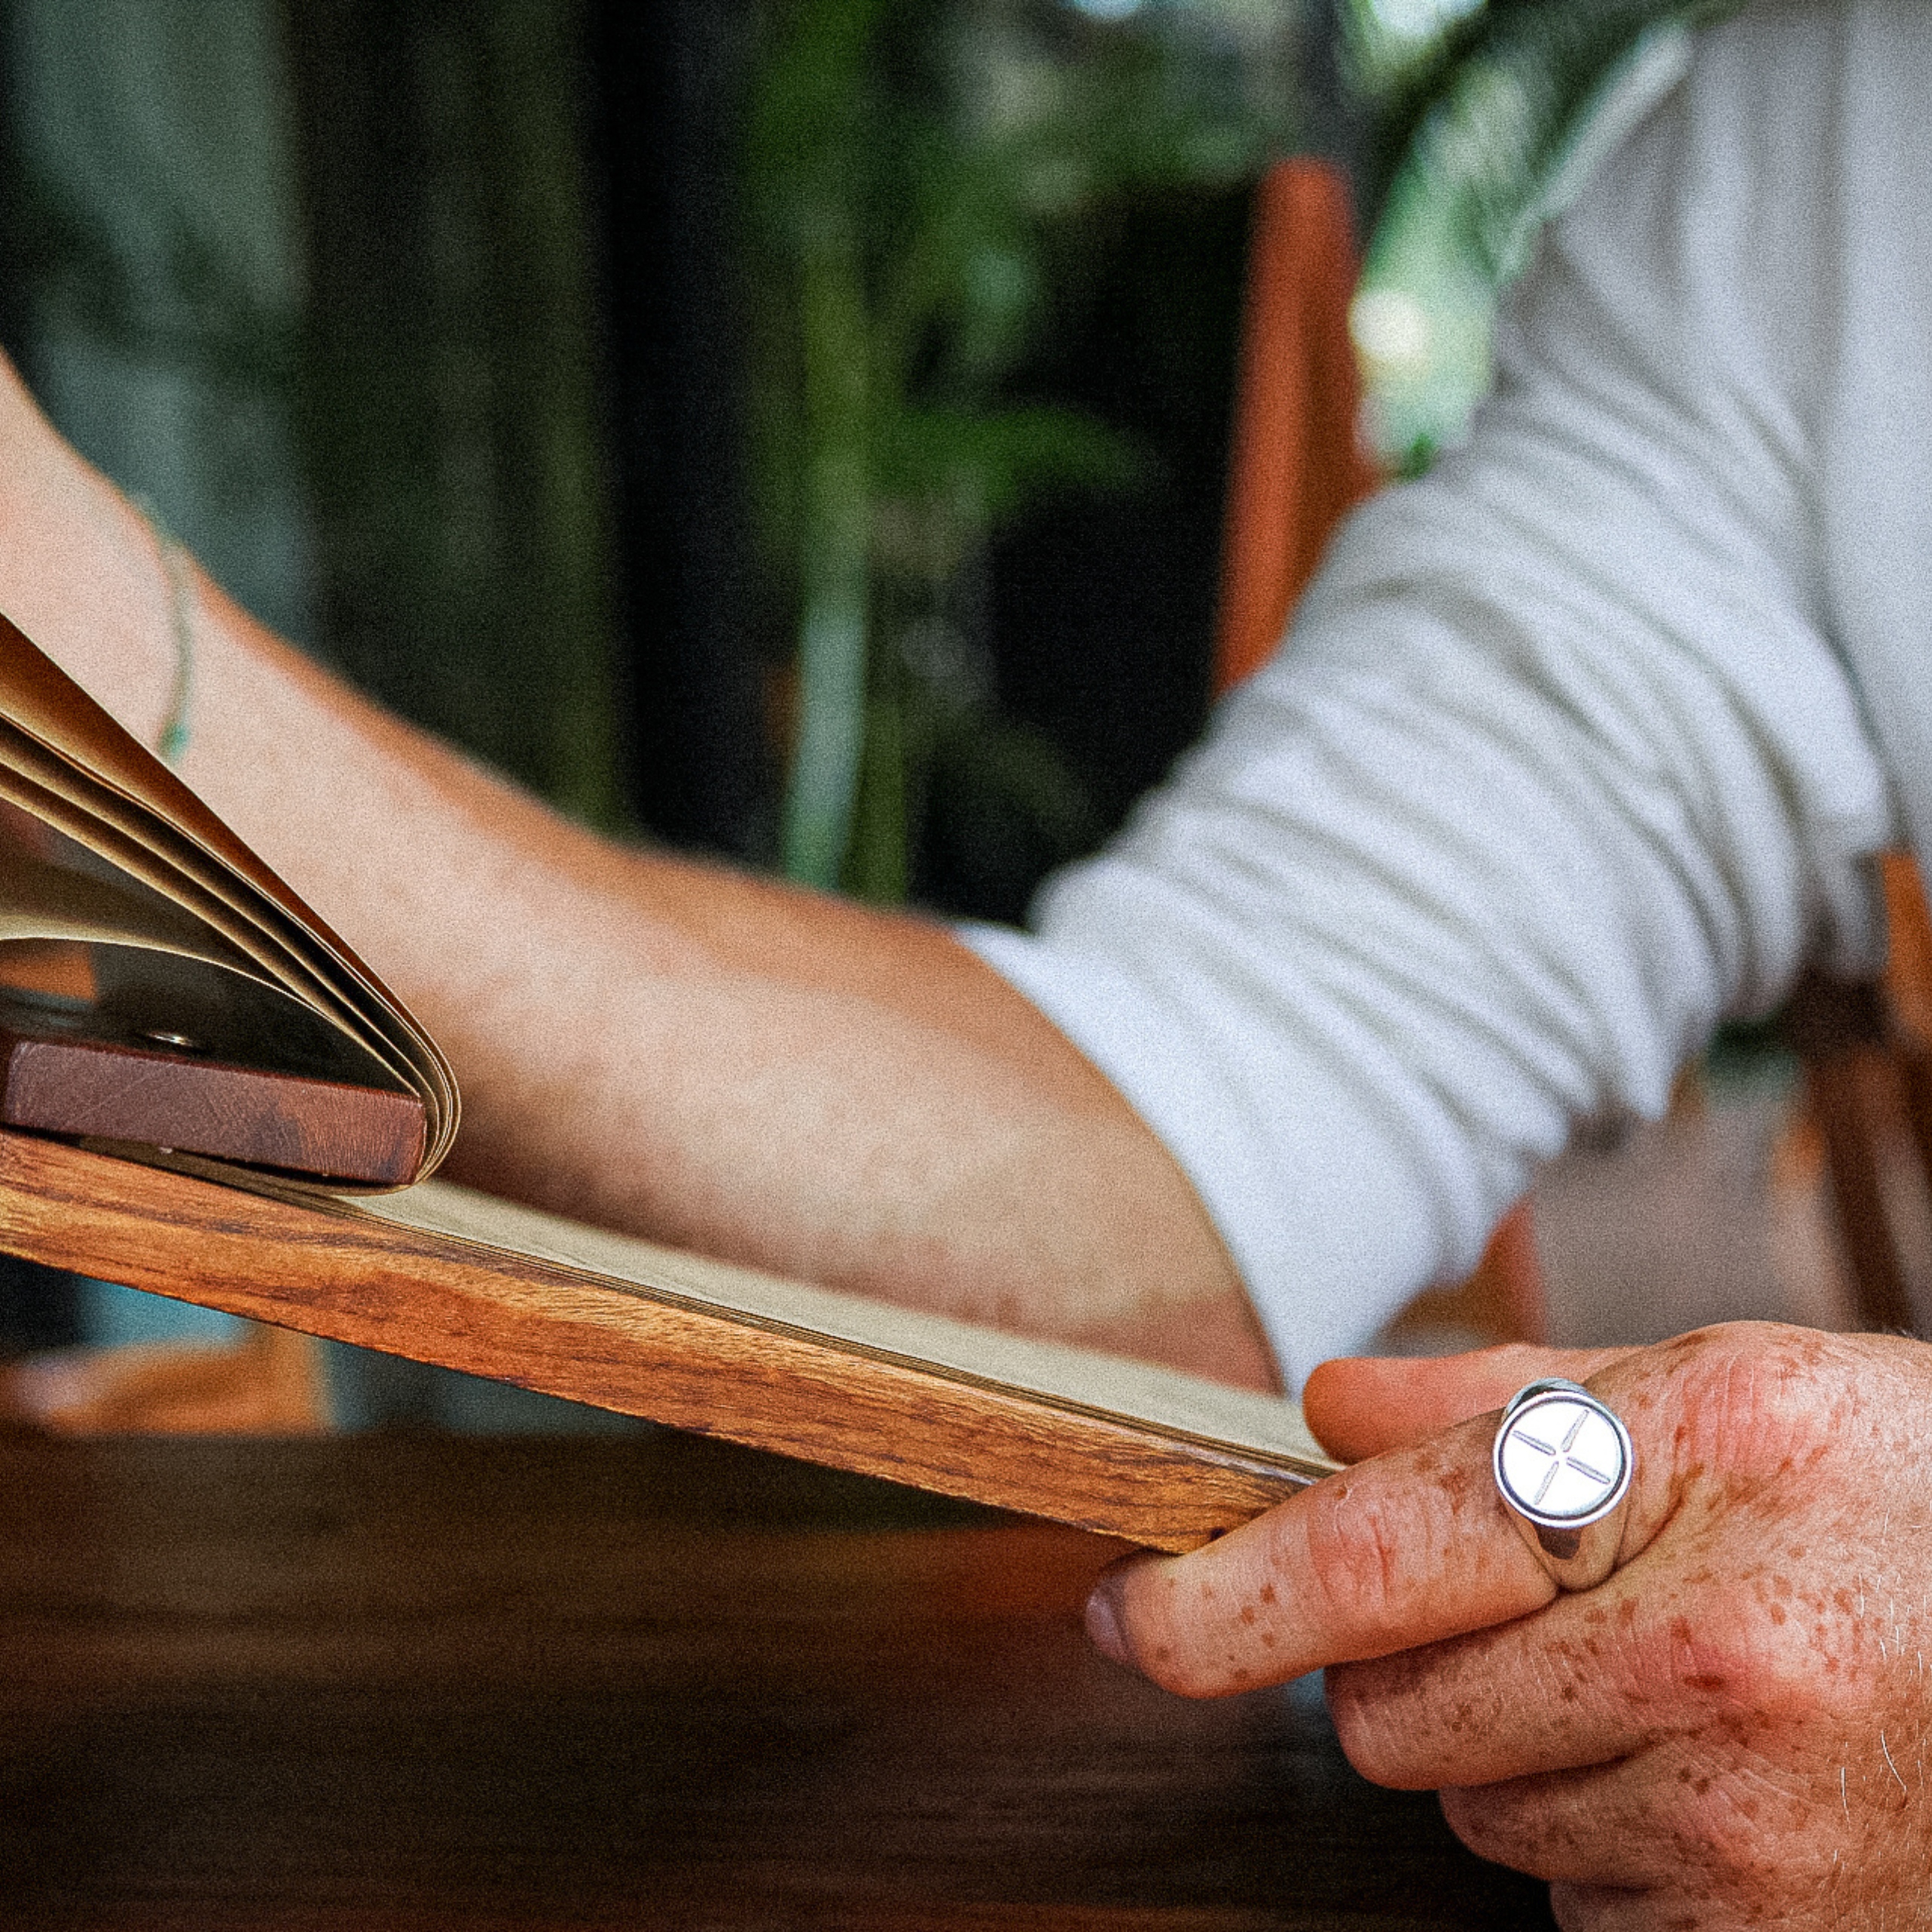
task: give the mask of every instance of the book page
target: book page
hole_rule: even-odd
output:
[[[298,1012],[284,1027],[307,1071],[327,1063],[332,1077],[413,1093],[425,1108],[428,1133],[421,1171],[432,1171],[454,1139],[460,1104],[448,1061],[422,1027],[349,948],[172,774],[5,620],[0,617],[0,801],[47,826],[136,884],[118,905],[24,874],[0,879],[0,937],[106,942],[218,967],[240,978],[173,979],[173,986],[203,996],[250,981],[278,990],[343,1039],[335,1051]],[[275,998],[237,995],[248,1010],[230,1030],[270,1044],[278,1027]],[[118,976],[124,991],[151,980],[157,999],[167,994],[168,974],[123,966]]]
[[[1026,1338],[932,1314],[802,1284],[611,1233],[437,1181],[401,1194],[356,1201],[356,1210],[397,1225],[459,1240],[481,1249],[534,1257],[594,1276],[605,1283],[722,1311],[753,1325],[838,1341],[853,1351],[988,1387],[1026,1392],[1055,1406],[1119,1420],[1189,1441],[1238,1450],[1318,1479],[1337,1468],[1311,1435],[1295,1403],[1097,1351]]]

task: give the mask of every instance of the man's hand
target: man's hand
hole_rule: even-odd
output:
[[[1932,1900],[1932,1813],[1924,1765],[1932,1726],[1932,1348],[1912,1341],[1738,1323],[1640,1351],[1569,1353],[1515,1347],[1439,1361],[1341,1361],[1319,1371],[1305,1391],[1311,1424],[1338,1453],[1374,1457],[1180,1559],[1132,1558],[1103,1580],[1088,1614],[1097,1642],[1175,1691],[1207,1696],[1286,1680],[1321,1665],[1343,1747],[1366,1776],[1397,1787],[1439,1787],[1450,1824],[1478,1852],[1549,1879],[1566,1927],[1915,1924]],[[1637,1461],[1618,1570],[1593,1591],[1559,1595],[1500,1506],[1488,1461],[1498,1409],[1524,1381],[1553,1373],[1585,1381],[1625,1421]]]

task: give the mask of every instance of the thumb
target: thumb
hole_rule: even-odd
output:
[[[1350,1462],[1423,1442],[1457,1423],[1500,1408],[1526,1382],[1548,1376],[1582,1381],[1636,1351],[1628,1348],[1566,1350],[1514,1343],[1458,1355],[1437,1357],[1338,1358],[1318,1366],[1309,1376],[1301,1395],[1305,1417],[1317,1439],[1336,1458]]]

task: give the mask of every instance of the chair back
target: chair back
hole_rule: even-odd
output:
[[[1857,1324],[1870,1332],[1911,1332],[1920,1326],[1903,1256],[1932,1201],[1932,927],[1921,873],[1909,853],[1894,850],[1880,861],[1888,931],[1887,967],[1879,981],[1847,983],[1814,971],[1796,987],[1782,1015],[1784,1037],[1802,1062],[1805,1107],[1797,1129],[1821,1142],[1840,1248],[1848,1274]],[[1909,1204],[1906,1196],[1915,1187],[1921,1201]]]
[[[1337,523],[1382,481],[1357,438],[1361,386],[1349,332],[1348,311],[1358,272],[1347,183],[1333,167],[1299,157],[1275,164],[1258,185],[1246,288],[1228,478],[1214,684],[1217,694],[1242,682],[1272,655]]]

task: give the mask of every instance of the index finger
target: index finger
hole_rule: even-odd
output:
[[[1132,1558],[1104,1576],[1088,1606],[1088,1630],[1101,1649],[1183,1695],[1205,1697],[1286,1680],[1323,1665],[1378,1657],[1525,1616],[1551,1603],[1557,1589],[1506,1514],[1489,1477],[1488,1452],[1498,1418],[1494,1414],[1470,1420],[1423,1444],[1390,1453],[1325,1480],[1184,1558]]]
[[[1582,1383],[1639,1351],[1630,1348],[1559,1350],[1515,1342],[1444,1357],[1343,1357],[1318,1364],[1308,1377],[1301,1396],[1305,1419],[1326,1449],[1348,1463],[1421,1442],[1467,1418],[1500,1409],[1515,1392],[1533,1379],[1557,1375]]]

